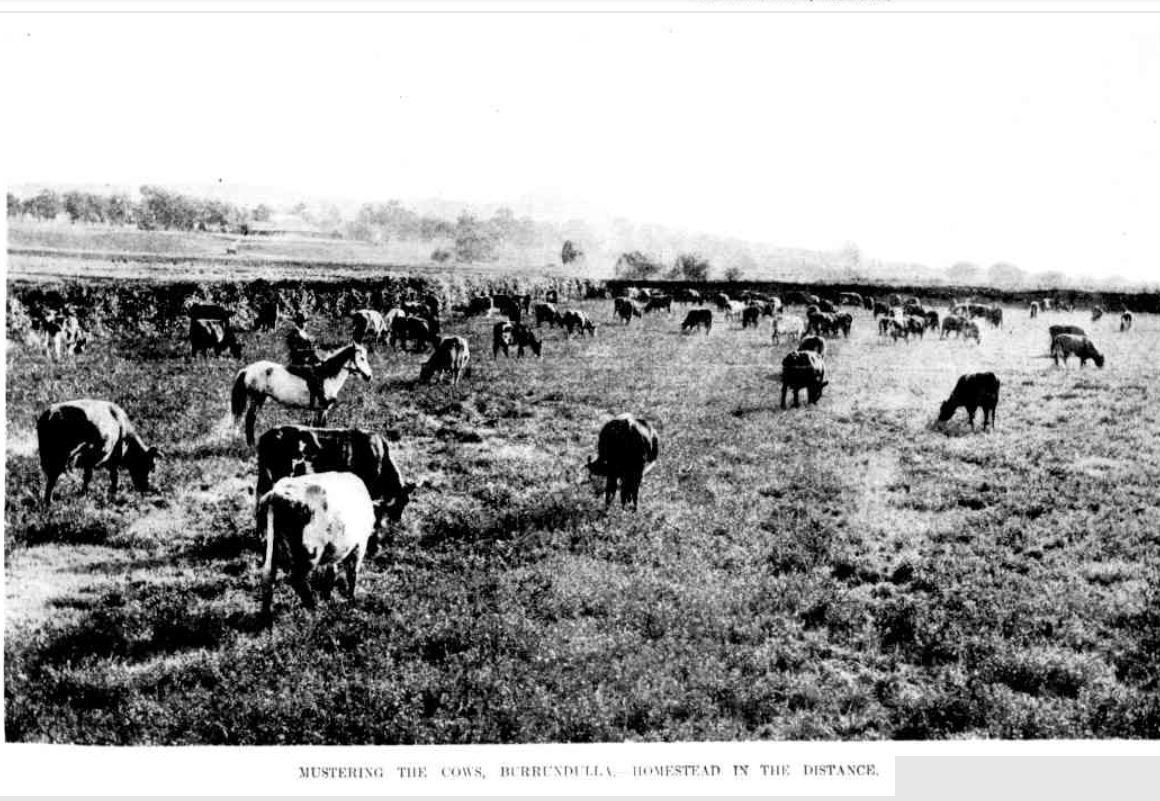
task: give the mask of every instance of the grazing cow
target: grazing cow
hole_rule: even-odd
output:
[[[950,314],[942,319],[941,328],[941,338],[946,338],[949,333],[954,332],[956,337],[961,336],[963,327],[966,321],[964,318],[954,314]]]
[[[1035,301],[1031,302],[1029,309],[1030,311],[1030,318],[1034,319],[1038,317],[1040,310],[1040,304]]]
[[[847,292],[843,292],[838,294],[838,301],[839,305],[859,307],[863,307],[863,298],[859,293]]]
[[[879,337],[884,337],[890,334],[893,327],[896,323],[893,317],[889,316],[885,316],[878,320]]]
[[[888,305],[878,301],[873,302],[873,313],[874,317],[885,316],[889,316],[891,313],[891,309]]]
[[[321,428],[286,425],[265,431],[258,441],[258,473],[256,497],[260,499],[282,478],[294,475],[340,471],[353,473],[362,480],[370,496],[383,513],[392,521],[399,521],[416,487],[415,483],[404,483],[401,473],[392,458],[387,438],[380,434],[357,429]]]
[[[644,307],[644,312],[648,313],[655,310],[663,310],[671,314],[672,308],[672,297],[667,295],[659,295],[650,298]]]
[[[749,305],[742,311],[742,329],[747,328],[751,326],[757,329],[761,315],[761,307],[754,305]]]
[[[534,313],[537,326],[538,328],[546,321],[551,327],[555,327],[561,323],[561,318],[557,308],[552,303],[540,302],[534,306]],[[617,299],[617,309],[619,309],[619,304],[621,299]]]
[[[948,422],[959,407],[966,408],[971,429],[974,430],[974,418],[977,407],[983,407],[983,430],[986,430],[989,418],[992,429],[994,428],[995,412],[999,398],[1000,381],[992,372],[966,374],[959,378],[949,398],[941,405],[937,422],[942,423]]]
[[[513,324],[510,321],[496,322],[493,327],[493,360],[497,358],[498,352],[502,350],[506,357],[510,357],[509,348],[513,342],[514,334]]]
[[[798,350],[803,351],[810,351],[816,353],[820,356],[825,356],[826,348],[826,340],[819,336],[814,335],[808,336],[801,339],[798,346]]]
[[[787,392],[792,389],[795,408],[800,406],[799,393],[801,389],[807,389],[807,402],[815,405],[822,395],[822,390],[829,383],[825,379],[825,363],[821,353],[800,349],[788,354],[783,358],[781,380],[781,408],[786,409]]]
[[[497,312],[506,316],[514,323],[522,321],[522,301],[519,296],[503,295],[493,295],[492,298],[494,308]]]
[[[435,348],[434,352],[430,358],[422,365],[419,378],[419,383],[428,383],[437,375],[446,375],[450,376],[452,387],[457,388],[460,379],[466,371],[470,357],[470,352],[468,342],[465,338],[458,336],[449,336],[442,339]]]
[[[299,366],[317,365],[321,360],[315,346],[315,340],[297,324],[292,323],[286,337],[286,342],[289,354],[289,364]]]
[[[45,476],[44,507],[51,505],[53,489],[58,479],[70,466],[79,465],[83,471],[82,495],[88,492],[94,469],[105,466],[110,472],[109,499],[114,500],[118,486],[118,471],[123,462],[135,486],[141,492],[149,491],[149,477],[161,455],[156,447],[146,447],[121,407],[108,401],[88,399],[81,399],[54,404],[41,414],[37,422],[39,458]]]
[[[1088,359],[1093,360],[1098,368],[1103,368],[1106,359],[1096,348],[1093,343],[1088,337],[1072,334],[1060,334],[1053,339],[1051,353],[1054,362],[1058,367],[1061,357],[1066,368],[1068,356],[1074,355],[1078,357],[1082,368]]]
[[[819,299],[817,303],[821,312],[832,314],[836,313],[837,309],[834,303],[826,299]]]
[[[398,315],[392,322],[388,338],[388,342],[392,348],[400,348],[406,352],[409,343],[414,343],[414,351],[419,352],[425,350],[428,343],[433,343],[438,340],[438,335],[432,331],[428,321],[417,317]]]
[[[468,316],[477,315],[490,315],[494,310],[493,299],[491,296],[471,297],[463,313]]]
[[[678,290],[676,298],[681,304],[700,304],[702,300],[700,292],[692,289],[685,289],[681,290]]]
[[[997,305],[986,308],[985,319],[994,327],[1001,327],[1003,319],[1003,309]]]
[[[926,329],[926,322],[925,317],[914,315],[907,315],[904,322],[906,328],[907,338],[908,342],[910,336],[916,336],[922,340]]]
[[[272,331],[276,330],[280,315],[280,308],[277,300],[268,300],[260,304],[258,310],[255,325],[256,330],[261,331]]]
[[[728,320],[732,320],[741,316],[747,306],[744,302],[738,301],[730,300],[723,309],[725,318]]]
[[[807,320],[806,333],[832,336],[839,332],[841,327],[838,320],[837,315],[830,313],[814,312],[807,314]]]
[[[193,303],[188,310],[188,316],[192,319],[201,319],[220,320],[228,322],[235,312],[217,304]]]
[[[619,484],[622,507],[632,502],[634,509],[638,508],[639,490],[642,479],[655,465],[659,451],[658,437],[652,426],[645,420],[626,413],[617,416],[603,426],[598,439],[598,455],[596,460],[588,459],[587,468],[591,475],[605,477],[605,498],[606,506],[610,504]]]
[[[234,358],[241,358],[242,348],[231,325],[227,322],[219,320],[191,319],[190,324],[190,340],[192,357],[196,358],[200,354],[205,355],[208,359],[209,351],[212,347],[215,356],[220,356],[227,349]]]
[[[725,311],[729,309],[731,301],[730,297],[724,293],[719,293],[714,296],[713,301],[719,311]]]
[[[615,311],[625,325],[630,324],[633,317],[642,318],[642,308],[640,304],[635,301],[624,299],[617,299]]]
[[[387,324],[382,314],[376,310],[368,309],[359,309],[350,314],[354,324],[353,335],[353,342],[362,343],[369,339],[372,342],[378,342],[388,331]]]
[[[1082,327],[1071,325],[1053,325],[1049,327],[1050,343],[1054,343],[1055,338],[1062,334],[1070,334],[1080,336],[1087,336],[1086,332]]]
[[[1134,322],[1134,314],[1130,311],[1126,311],[1121,315],[1120,322],[1120,332],[1126,332],[1131,329]]]
[[[522,323],[518,323],[514,325],[513,334],[513,339],[517,347],[517,357],[523,357],[525,347],[530,348],[537,358],[541,358],[542,347],[542,343],[532,328]]]
[[[868,310],[873,311],[876,302],[868,295],[863,297],[862,305],[864,310]]]
[[[842,333],[844,338],[849,338],[850,331],[852,327],[853,317],[850,313],[843,312],[836,315],[835,321],[836,329],[835,334],[838,330]]]
[[[972,320],[968,320],[963,322],[961,329],[962,338],[965,340],[973,338],[977,344],[981,344],[981,332],[978,324]]]
[[[353,601],[358,571],[374,534],[377,523],[373,502],[362,479],[350,472],[324,472],[282,478],[258,502],[258,526],[265,528],[267,538],[262,603],[262,618],[267,623],[271,620],[274,584],[279,563],[288,568],[291,584],[309,610],[315,608],[315,596],[310,584],[310,574],[320,566],[327,570],[322,589],[323,598],[329,600],[335,577],[334,572],[340,563],[345,567],[347,598]]]
[[[932,309],[925,312],[924,317],[926,328],[937,332],[940,327],[940,316],[937,310]]]
[[[576,310],[567,310],[562,317],[562,325],[566,330],[568,336],[571,336],[575,330],[578,330],[582,337],[585,331],[595,338],[596,330],[596,326],[586,313]]]
[[[686,332],[690,330],[695,330],[703,327],[707,336],[710,332],[712,327],[712,310],[704,308],[690,310],[687,314],[682,326],[682,332]]]
[[[786,293],[785,294],[785,303],[793,305],[808,305],[810,302],[809,297],[806,293],[799,291],[791,291]]]
[[[800,317],[794,316],[775,316],[772,322],[772,340],[775,344],[779,343],[783,337],[788,340],[791,339],[800,341],[804,333],[804,324]]]
[[[1099,320],[1103,316],[1104,312],[1103,308],[1099,306],[1093,306],[1091,313],[1091,320],[1094,322]]]

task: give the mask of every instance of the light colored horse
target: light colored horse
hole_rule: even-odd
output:
[[[352,372],[360,373],[367,382],[373,377],[364,346],[352,343],[325,357],[318,365],[294,368],[294,372],[273,361],[257,361],[238,372],[232,389],[231,408],[236,425],[240,425],[244,414],[247,443],[252,446],[254,442],[254,426],[257,413],[268,397],[286,406],[316,409],[314,426],[324,426],[327,410],[334,404],[341,389]],[[316,383],[315,391],[303,374],[311,375]],[[321,390],[321,406],[315,404],[317,389]]]

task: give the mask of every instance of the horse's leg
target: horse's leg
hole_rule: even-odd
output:
[[[86,464],[83,468],[83,478],[82,487],[80,493],[82,495],[87,495],[90,487],[94,469],[91,464]]]
[[[110,477],[109,498],[110,502],[115,500],[118,488],[118,464],[116,460],[112,459],[109,464]]]
[[[254,428],[257,414],[264,401],[264,396],[250,394],[248,398],[248,403],[245,418],[247,444],[252,447],[255,443]]]

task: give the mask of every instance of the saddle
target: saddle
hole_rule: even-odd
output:
[[[325,396],[325,392],[322,379],[313,365],[298,363],[294,363],[284,366],[288,373],[302,379],[307,385],[310,396],[309,409],[320,408],[324,409],[333,404],[333,399],[328,400]]]

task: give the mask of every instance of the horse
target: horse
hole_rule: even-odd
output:
[[[352,343],[328,355],[318,365],[286,367],[271,361],[258,361],[237,372],[231,397],[231,409],[237,427],[245,416],[247,445],[254,446],[254,428],[257,412],[268,397],[286,406],[315,409],[315,427],[324,426],[327,412],[335,402],[350,373],[357,372],[368,382],[372,377],[366,349],[361,344]]]

